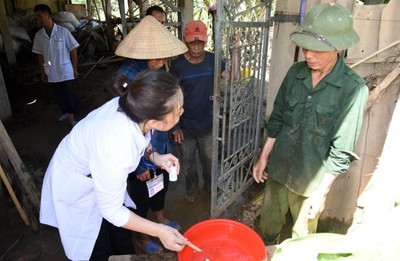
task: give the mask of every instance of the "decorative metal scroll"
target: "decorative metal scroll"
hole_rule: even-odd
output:
[[[217,6],[217,12],[214,18],[214,28],[216,64],[214,99],[213,144],[213,154],[211,206],[211,217],[221,216],[228,207],[238,200],[241,195],[253,182],[252,173],[252,166],[258,154],[264,111],[264,92],[265,86],[270,17],[271,0],[262,1],[258,0],[233,0],[225,1],[219,0]],[[221,63],[224,59],[226,63],[225,72],[221,74]]]

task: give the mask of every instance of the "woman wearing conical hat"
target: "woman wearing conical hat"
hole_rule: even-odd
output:
[[[138,72],[147,69],[159,69],[164,67],[168,58],[187,52],[187,46],[178,39],[170,32],[155,18],[151,15],[148,15],[141,20],[128,34],[118,46],[116,50],[115,54],[129,59],[119,68],[118,72],[124,75],[130,80],[134,79]]]

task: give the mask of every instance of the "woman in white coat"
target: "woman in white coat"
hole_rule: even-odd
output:
[[[134,204],[127,195],[126,188],[128,174],[135,170],[142,156],[147,155],[155,164],[169,171],[173,164],[179,172],[179,160],[171,154],[161,155],[149,148],[149,143],[153,129],[163,131],[171,129],[178,121],[183,111],[183,95],[177,79],[167,72],[159,70],[146,70],[139,74],[132,83],[122,83],[126,88],[126,93],[119,97],[113,99],[89,114],[75,126],[72,130],[60,143],[49,165],[44,178],[41,199],[40,222],[58,228],[63,246],[67,257],[72,260],[107,260],[110,255],[127,253],[116,253],[113,244],[133,244],[129,236],[125,239],[131,242],[120,242],[111,238],[110,234],[113,229],[121,227],[130,234],[135,231],[158,237],[166,248],[175,251],[181,251],[187,241],[176,229],[140,217],[129,210]],[[120,84],[115,84],[117,89]]]

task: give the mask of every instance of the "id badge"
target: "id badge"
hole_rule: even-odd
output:
[[[159,175],[154,177],[153,179],[146,181],[146,184],[148,189],[149,197],[151,197],[158,193],[160,191],[164,188],[163,179],[163,174],[161,174]]]

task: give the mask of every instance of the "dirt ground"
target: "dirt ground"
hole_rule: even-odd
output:
[[[49,161],[59,142],[72,129],[67,122],[57,122],[56,120],[59,115],[58,107],[55,103],[52,90],[47,86],[40,83],[39,78],[35,73],[34,61],[25,68],[18,68],[17,72],[3,71],[5,77],[13,112],[12,119],[3,122],[9,135],[21,158],[28,170],[33,176],[39,189],[43,175]],[[57,230],[47,226],[41,226],[39,232],[33,232],[30,227],[25,226],[7,191],[3,185],[0,195],[0,261],[11,260],[16,261],[41,260],[45,261],[56,260],[67,260],[64,254]],[[100,106],[111,97],[105,89],[108,77],[118,68],[119,63],[111,63],[95,68],[83,80],[83,76],[91,67],[79,68],[80,76],[77,82],[77,89],[78,111],[76,115],[78,120],[83,118],[92,110]],[[178,222],[182,227],[182,233],[194,224],[209,218],[210,212],[210,196],[204,192],[195,203],[187,203],[184,199],[183,179],[179,177],[177,182],[171,183],[168,191],[165,212],[167,217]],[[224,215],[234,219],[239,214],[242,202],[236,205]],[[244,194],[244,202],[259,192],[260,188],[256,186]],[[37,101],[29,105],[33,101]]]

